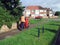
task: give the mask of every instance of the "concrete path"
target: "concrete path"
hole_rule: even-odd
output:
[[[8,31],[10,32],[1,33],[0,36],[0,40],[2,40],[9,37],[13,36],[21,32],[21,30],[20,32],[17,28],[16,30]],[[29,26],[28,30],[35,27],[39,26],[39,25],[44,23],[40,22],[36,23],[38,24],[32,24]],[[47,21],[42,21],[45,22]],[[27,30],[27,29],[23,29],[26,30]]]

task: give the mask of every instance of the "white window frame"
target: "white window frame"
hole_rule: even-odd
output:
[[[49,11],[49,13],[52,13],[52,11]]]
[[[40,10],[40,12],[43,12],[45,10]]]
[[[35,14],[39,15],[39,10],[35,10]]]

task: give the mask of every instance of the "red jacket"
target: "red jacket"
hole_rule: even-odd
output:
[[[25,21],[25,28],[28,28],[29,24],[29,20],[26,16]]]

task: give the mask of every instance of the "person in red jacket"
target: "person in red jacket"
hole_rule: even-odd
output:
[[[25,17],[25,28],[28,28],[29,26],[29,18],[27,17]]]
[[[29,20],[31,16],[31,15],[30,13],[29,17],[25,17],[25,26],[24,24],[25,28],[27,28],[29,27]]]

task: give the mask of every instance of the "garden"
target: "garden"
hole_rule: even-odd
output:
[[[52,45],[55,42],[56,39],[54,38],[58,35],[56,35],[58,31],[60,25],[60,16],[59,17],[58,19],[38,19],[43,17],[36,17],[36,19],[30,19],[30,24],[31,26],[28,29],[25,29],[23,31],[20,31],[20,32],[16,30],[13,31],[17,31],[18,34],[15,35],[13,35],[13,33],[11,35],[13,35],[13,36],[5,37],[4,39],[0,40],[0,45]],[[24,7],[21,6],[19,7],[19,3],[20,3],[20,5],[21,5],[21,2],[19,2],[19,0],[17,1],[17,0],[14,0],[14,2],[12,2],[11,0],[0,0],[0,29],[2,27],[2,25],[7,25],[10,29],[13,22],[17,22],[22,14],[22,12]],[[58,15],[60,15],[60,12],[56,12],[56,15],[58,14]],[[13,8],[12,5],[14,5]],[[39,35],[38,35],[38,32],[39,32]],[[6,32],[9,33],[9,32]],[[40,30],[38,31],[38,30]],[[13,4],[12,3],[13,3]],[[5,35],[5,34],[4,34]],[[8,35],[8,34],[7,34]],[[0,35],[1,36],[1,35]]]
[[[54,37],[55,37],[57,32],[60,25],[60,21],[59,20],[51,19],[41,19],[43,20],[37,19],[39,20],[31,20],[31,22],[29,23],[33,24],[37,24],[39,25],[32,27],[34,28],[31,28],[24,30],[17,34],[8,38],[1,40],[0,41],[0,45],[52,45],[52,42],[54,42]],[[38,35],[38,27],[40,31],[40,34],[38,38]],[[44,28],[45,29],[43,29],[43,28]],[[43,31],[44,30],[44,33]]]

